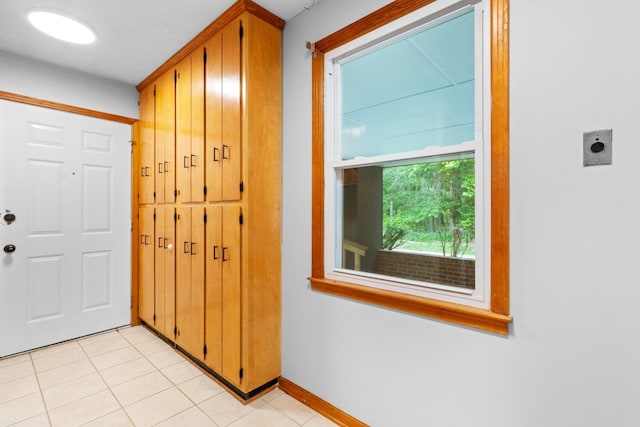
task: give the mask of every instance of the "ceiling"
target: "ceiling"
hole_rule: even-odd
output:
[[[0,0],[0,50],[134,85],[138,84],[233,4],[235,0],[115,0],[102,1],[92,0]],[[97,41],[90,45],[76,45],[57,40],[43,34],[29,24],[26,15],[31,9],[41,9],[75,18],[93,28],[97,35]],[[254,0],[260,5],[286,21],[314,5],[320,0]]]
[[[341,153],[343,159],[350,159],[361,156],[371,156],[421,150],[426,147],[454,145],[475,139],[475,67],[476,63],[475,42],[475,11],[466,8],[463,13],[446,16],[392,42],[374,48],[354,57],[343,60],[340,67],[342,128]]]

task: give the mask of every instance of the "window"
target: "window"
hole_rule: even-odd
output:
[[[313,244],[312,287],[317,290],[506,334],[511,319],[508,313],[508,67],[507,1],[482,0],[397,1],[316,43],[313,64],[314,99]]]

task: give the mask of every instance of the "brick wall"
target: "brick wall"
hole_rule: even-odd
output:
[[[376,257],[375,272],[380,274],[460,287],[475,289],[475,260],[405,252],[379,250]]]

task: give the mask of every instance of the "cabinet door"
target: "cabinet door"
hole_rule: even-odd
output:
[[[222,347],[223,339],[222,328],[223,322],[222,291],[223,287],[222,266],[222,250],[223,246],[222,237],[222,206],[214,206],[206,208],[207,214],[206,235],[205,274],[206,279],[205,292],[206,309],[205,328],[205,343],[207,347],[207,353],[205,357],[205,363],[217,372],[222,373]]]
[[[154,202],[154,155],[155,133],[155,103],[154,86],[150,85],[142,91],[140,93],[139,147],[140,157],[140,169],[138,172],[140,176],[138,199],[139,203],[145,204]]]
[[[204,48],[200,48],[192,54],[191,79],[191,152],[190,156],[191,176],[191,201],[196,202],[200,202],[205,200],[204,186],[205,186],[205,158],[204,154],[205,112],[205,78],[204,74],[205,60],[205,53]]]
[[[241,127],[241,79],[240,20],[235,20],[205,43],[207,58],[205,69],[206,91],[205,103],[206,125],[206,171],[207,201],[231,201],[240,199],[241,166],[242,162]]]
[[[191,57],[187,57],[177,65],[176,70],[176,156],[177,160],[176,177],[176,187],[177,201],[182,202],[187,202],[191,201],[191,98]]]
[[[217,33],[205,43],[207,58],[205,69],[206,90],[205,95],[205,116],[206,126],[205,149],[207,200],[222,201],[222,162],[221,158],[222,138],[222,56],[221,33]]]
[[[153,207],[145,206],[139,207],[139,228],[140,234],[138,238],[139,248],[139,260],[140,264],[139,271],[139,318],[150,325],[154,324],[154,310],[155,305],[154,300],[155,296],[154,285],[154,211]]]
[[[176,343],[197,358],[204,359],[204,226],[205,216],[204,207],[177,207],[176,240],[178,245],[176,256],[176,324],[177,330]]]
[[[204,49],[198,49],[190,56],[179,63],[176,69],[176,152],[177,159],[176,180],[176,193],[178,202],[195,202],[204,201],[205,170],[204,156]]]
[[[216,206],[207,208],[207,215],[208,219],[206,227],[207,244],[206,263],[206,335],[207,354],[204,362],[235,384],[240,386],[241,350],[241,297],[240,274],[241,262],[240,239],[241,227],[239,219],[241,211],[238,206]]]
[[[174,207],[160,207],[156,208],[156,237],[155,241],[156,259],[155,269],[156,273],[155,280],[155,327],[159,332],[168,337],[174,336],[175,318],[175,286],[174,275],[175,265],[174,254],[175,238]]]
[[[223,206],[222,248],[222,265],[223,287],[222,291],[223,323],[223,374],[233,382],[240,385],[241,381],[240,375],[241,361],[242,300],[241,293],[241,227],[239,219],[241,214],[241,209],[237,206]]]
[[[241,90],[242,86],[241,61],[241,20],[235,20],[224,28],[222,32],[222,139],[221,158],[223,165],[222,200],[240,200],[241,167],[241,125]]]
[[[156,178],[155,183],[156,201],[159,203],[172,203],[175,199],[174,193],[175,187],[175,72],[171,71],[166,73],[157,80],[156,87],[156,125],[155,129],[156,135],[155,160],[154,165],[156,169]]]

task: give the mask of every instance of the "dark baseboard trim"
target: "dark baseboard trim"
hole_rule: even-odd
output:
[[[267,390],[276,386],[278,382],[278,378],[275,378],[260,386],[248,392],[243,392],[219,374],[213,370],[203,362],[193,356],[183,348],[179,346],[173,341],[162,334],[146,322],[142,321],[142,325],[151,331],[195,365],[202,370],[211,376],[225,388],[236,396],[243,403],[248,403]]]
[[[275,378],[264,384],[246,393],[240,390],[227,380],[198,359],[194,357],[184,349],[179,346],[175,348],[188,358],[200,368],[208,373],[225,386],[228,390],[232,392],[245,403],[249,403],[255,397],[259,395],[266,390],[275,386],[278,382],[278,378]]]

